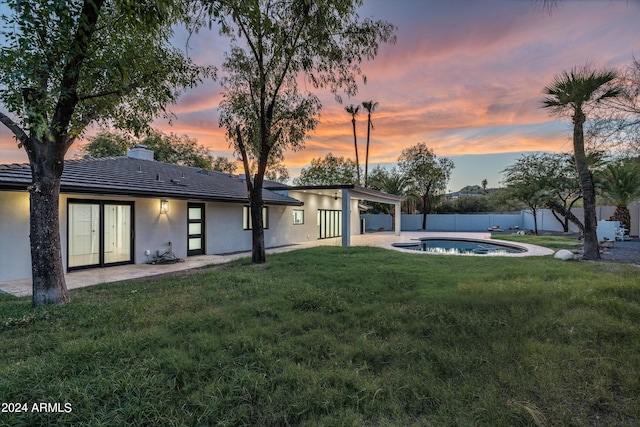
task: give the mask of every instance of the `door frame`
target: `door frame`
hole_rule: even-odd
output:
[[[205,255],[206,251],[205,249],[206,247],[206,232],[205,234],[206,226],[206,203],[187,202],[187,256]],[[201,245],[200,249],[196,249],[192,250],[189,249],[189,240],[193,238],[201,238]],[[189,228],[190,224],[195,224],[198,223],[201,225],[201,234],[189,234]],[[190,219],[189,213],[191,208],[200,208],[201,212],[200,219]]]
[[[77,199],[69,198],[67,201],[67,224],[66,259],[67,271],[79,270],[93,268],[101,268],[122,265],[133,264],[135,261],[135,201],[129,201],[108,200],[90,199]],[[98,225],[99,231],[98,256],[99,260],[97,264],[84,265],[69,267],[70,253],[70,221],[71,223],[70,208],[71,203],[72,204],[99,205],[99,218]],[[130,255],[129,260],[105,263],[105,216],[104,211],[105,205],[116,205],[129,206],[131,210],[129,219],[130,223]]]

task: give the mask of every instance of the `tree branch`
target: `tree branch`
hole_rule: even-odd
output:
[[[72,43],[70,51],[70,57],[65,65],[62,76],[60,95],[55,108],[55,112],[53,116],[51,133],[54,137],[54,141],[58,141],[65,136],[70,121],[78,101],[77,88],[80,75],[80,68],[86,57],[92,37],[95,31],[100,11],[102,7],[104,0],[85,0],[83,6],[79,24]]]
[[[15,136],[20,142],[20,143],[24,144],[28,142],[29,138],[28,136],[20,126],[12,120],[6,115],[0,111],[0,122],[4,124]]]

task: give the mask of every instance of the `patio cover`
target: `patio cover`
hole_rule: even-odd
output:
[[[351,216],[350,201],[355,199],[394,205],[395,209],[395,234],[399,236],[401,228],[401,203],[407,199],[405,197],[390,194],[375,190],[354,185],[339,185],[317,186],[278,186],[274,185],[267,188],[272,191],[285,190],[332,190],[337,192],[341,192],[342,206],[342,246],[350,246],[351,224]]]

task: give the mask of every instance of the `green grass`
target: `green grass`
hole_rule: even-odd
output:
[[[580,248],[584,243],[576,237],[564,236],[543,236],[506,234],[508,235],[493,235],[492,239],[526,243],[546,247],[555,250],[565,249],[574,251]]]
[[[157,426],[290,426],[475,426],[584,425],[615,426],[640,424],[640,269],[610,263],[560,262],[548,257],[512,259],[405,254],[379,249],[321,247],[270,256],[266,266],[251,266],[246,260],[203,271],[99,286],[72,291],[72,302],[62,306],[30,309],[28,299],[0,296],[0,402],[69,402],[71,413],[0,413],[0,425]]]

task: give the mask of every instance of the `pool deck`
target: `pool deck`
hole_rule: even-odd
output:
[[[192,269],[206,266],[226,263],[236,259],[250,257],[252,252],[243,252],[226,255],[204,255],[185,258],[185,262],[161,265],[135,264],[105,268],[97,268],[71,272],[65,275],[67,289],[75,289],[100,284],[158,275]],[[378,232],[361,235],[354,235],[350,237],[352,246],[371,246],[415,254],[422,254],[426,256],[439,256],[439,254],[428,254],[391,246],[394,243],[406,243],[415,241],[421,238],[430,237],[449,238],[490,239],[491,233],[415,232],[402,232],[400,236],[396,236],[393,232]],[[318,246],[341,246],[341,238],[326,239],[296,244],[266,250],[267,255]],[[31,279],[24,279],[0,283],[0,292],[18,296],[26,296],[31,295],[32,289]],[[527,248],[527,252],[514,254],[490,255],[460,255],[463,256],[499,256],[514,257],[551,255],[555,251],[538,246],[509,243]]]

